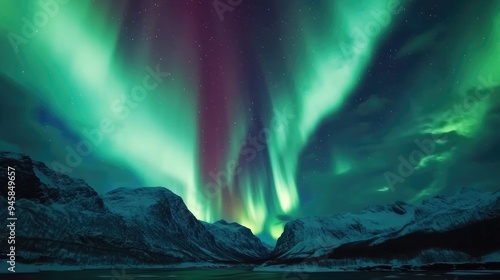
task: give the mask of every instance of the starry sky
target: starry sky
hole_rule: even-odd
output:
[[[464,187],[499,190],[500,150],[500,2],[492,0],[475,1],[385,0],[307,0],[208,0],[122,1],[50,0],[22,2],[7,0],[0,3],[0,149],[27,154],[61,173],[84,179],[101,194],[118,187],[164,186],[182,197],[188,207],[198,219],[211,222],[224,219],[245,225],[266,242],[272,243],[279,237],[286,222],[298,217],[334,214],[343,211],[356,211],[369,205],[390,203],[399,200],[415,204],[431,196],[452,194]]]

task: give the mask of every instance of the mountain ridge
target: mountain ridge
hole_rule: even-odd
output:
[[[455,196],[437,196],[424,200],[420,205],[413,205],[402,202],[397,202],[381,206],[370,206],[360,211],[351,213],[345,212],[325,217],[310,217],[297,219],[287,224],[272,253],[268,265],[308,263],[312,260],[321,262],[324,266],[339,267],[353,267],[358,269],[368,263],[382,265],[407,265],[422,266],[430,263],[449,262],[468,262],[500,261],[500,242],[495,237],[500,235],[500,192],[484,192],[470,188],[464,188]]]
[[[239,237],[254,239],[248,242],[244,239],[231,240],[232,244],[239,241],[245,244],[245,251],[238,251],[238,247],[228,246],[223,240],[225,236],[219,236],[217,240],[206,225],[196,219],[186,206],[181,198],[165,187],[119,188],[100,195],[83,180],[56,173],[41,162],[33,161],[29,156],[7,152],[0,152],[0,168],[10,166],[16,169],[16,212],[18,223],[24,225],[16,230],[16,240],[19,244],[16,250],[17,256],[16,260],[23,263],[58,263],[62,265],[78,265],[167,264],[188,262],[237,263],[253,262],[269,252],[267,248],[255,240],[251,233]],[[6,203],[7,191],[1,191],[0,201]],[[3,242],[0,246],[0,250],[7,250],[7,243]],[[6,174],[0,174],[0,180],[7,181]],[[7,213],[2,211],[1,218],[6,219]],[[252,244],[256,248],[251,248],[247,244]]]
[[[457,263],[472,262],[479,263],[500,261],[500,242],[496,236],[500,235],[500,191],[484,192],[465,187],[455,196],[437,196],[424,200],[418,206],[399,201],[384,205],[369,206],[359,212],[343,212],[330,216],[298,218],[287,223],[274,248],[269,248],[247,228],[237,223],[224,220],[208,223],[197,220],[184,203],[181,197],[164,187],[118,188],[100,195],[83,180],[56,173],[41,162],[33,161],[29,156],[0,151],[0,168],[16,167],[16,209],[21,226],[16,232],[19,245],[16,261],[27,264],[50,264],[57,263],[64,266],[72,266],[165,265],[185,263],[254,264],[263,264],[262,268],[316,264],[333,269],[343,268],[362,269],[369,266],[395,267],[408,265],[417,267],[442,262]],[[1,191],[0,202],[6,202],[6,191]],[[0,250],[8,250],[4,241],[0,246]],[[6,172],[0,175],[0,180],[7,180]],[[7,213],[1,212],[0,218],[6,218]]]

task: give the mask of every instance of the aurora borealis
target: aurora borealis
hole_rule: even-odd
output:
[[[1,92],[0,150],[25,153],[57,170],[85,180],[102,193],[118,187],[165,186],[180,196],[198,219],[211,222],[222,219],[240,223],[268,242],[279,238],[285,222],[296,217],[332,214],[400,200],[415,203],[434,195],[455,193],[464,186],[494,191],[500,182],[500,100],[498,96],[500,80],[500,1],[445,1],[347,0],[301,1],[206,0],[198,1],[107,1],[47,0],[18,3],[10,0],[1,2],[0,17]],[[409,177],[398,174],[398,166],[410,157],[414,163]],[[415,152],[424,141],[433,140],[432,152]],[[387,172],[404,178],[389,187]]]

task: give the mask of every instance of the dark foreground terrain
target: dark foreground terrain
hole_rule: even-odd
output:
[[[321,272],[311,273],[288,271],[290,272],[259,272],[246,269],[224,268],[226,269],[202,269],[162,270],[96,270],[61,272],[23,273],[2,275],[0,279],[37,280],[65,280],[69,279],[76,280],[108,279],[117,280],[163,279],[189,279],[193,280],[202,279],[239,279],[300,280],[332,280],[330,279],[341,280],[388,279],[421,279],[419,280],[434,279],[467,280],[470,279],[500,279],[500,271],[485,270],[481,271],[454,271],[450,272],[444,271],[404,272]]]

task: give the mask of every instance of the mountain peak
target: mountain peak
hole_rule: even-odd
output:
[[[219,220],[214,223],[218,224],[222,224],[227,225],[229,224],[226,220],[222,219]]]
[[[134,264],[163,264],[185,262],[253,262],[268,253],[247,228],[249,234],[242,234],[233,223],[221,222],[215,227],[227,229],[217,231],[217,237],[188,210],[181,197],[164,187],[119,188],[100,195],[84,181],[57,173],[41,162],[32,161],[29,156],[8,152],[0,152],[0,166],[11,166],[23,171],[23,176],[16,177],[16,206],[19,206],[19,221],[23,226],[15,233],[25,241],[18,254],[33,257],[25,259],[26,263],[32,263],[43,257],[48,263],[100,265]],[[6,203],[5,191],[0,194],[0,204]],[[53,248],[49,252],[40,250],[39,248]],[[5,179],[6,173],[0,173],[0,179]]]
[[[4,151],[0,151],[0,158],[9,159],[19,160],[19,161],[27,159],[31,160],[31,158],[30,157],[26,155],[13,152]]]
[[[174,193],[167,188],[159,186],[154,186],[156,187],[138,187],[136,188],[120,187],[112,190],[105,194],[113,195],[117,194],[124,195],[145,195],[150,196],[161,195],[165,195],[179,197],[179,196]]]
[[[500,242],[487,246],[490,239],[480,240],[474,236],[479,232],[484,232],[491,236],[497,236],[500,232],[500,228],[491,226],[498,223],[500,215],[500,193],[483,192],[466,187],[460,194],[452,196],[438,196],[427,199],[420,205],[412,205],[401,202],[397,202],[383,206],[374,206],[356,213],[341,213],[328,217],[323,217],[319,219],[302,218],[286,224],[282,235],[277,241],[273,254],[277,259],[288,260],[313,257],[322,257],[334,259],[341,259],[345,262],[370,261],[369,256],[374,257],[373,261],[386,260],[397,256],[403,259],[422,254],[432,254],[414,262],[439,262],[453,257],[457,259],[468,254],[489,254],[500,248]],[[467,261],[466,257],[461,261]]]

